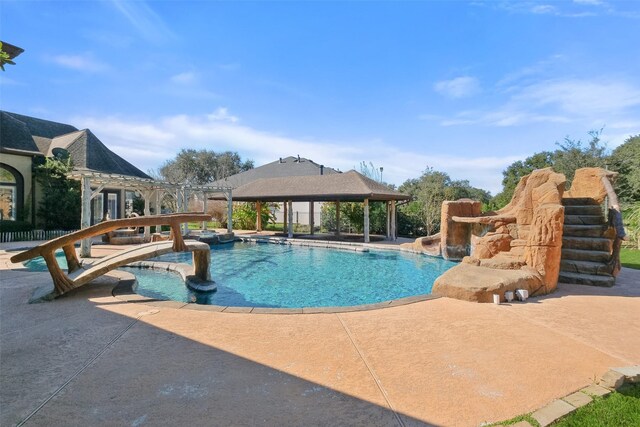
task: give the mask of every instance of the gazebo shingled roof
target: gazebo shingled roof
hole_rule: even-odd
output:
[[[326,175],[303,176],[260,179],[241,186],[233,190],[233,201],[256,201],[270,202],[293,201],[362,201],[366,199],[374,201],[409,200],[410,196],[391,189],[353,170],[348,172]]]

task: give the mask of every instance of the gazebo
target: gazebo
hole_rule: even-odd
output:
[[[336,202],[337,222],[340,223],[340,201],[364,202],[364,242],[368,243],[370,239],[369,230],[369,201],[387,201],[387,221],[386,234],[388,239],[396,240],[396,201],[410,200],[410,196],[396,191],[353,170],[348,172],[325,175],[284,177],[261,179],[245,184],[233,190],[233,201],[255,202],[259,213],[262,202],[285,202],[286,221],[285,227],[289,237],[293,237],[293,211],[291,206],[293,202],[310,202],[310,210],[313,211],[313,202]],[[308,216],[312,235],[314,226],[313,213]],[[258,214],[256,227],[258,231],[262,230],[261,218]],[[212,199],[222,199],[219,195]],[[336,235],[340,233],[338,225]]]

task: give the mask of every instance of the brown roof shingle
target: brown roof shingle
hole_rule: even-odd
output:
[[[391,189],[353,170],[348,172],[325,175],[285,177],[262,179],[248,183],[233,190],[232,195],[234,201],[254,201],[279,202],[288,200],[297,201],[361,201],[365,199],[376,200],[408,200],[410,196]]]

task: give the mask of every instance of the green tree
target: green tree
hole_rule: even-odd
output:
[[[588,132],[591,138],[585,146],[581,140],[574,140],[566,137],[562,143],[558,142],[559,149],[554,152],[552,160],[552,164],[554,171],[564,174],[567,179],[567,188],[569,188],[577,169],[587,167],[606,167],[607,157],[608,151],[606,145],[601,141],[600,137],[602,130],[597,131],[595,130]]]
[[[411,194],[413,201],[399,207],[399,230],[401,234],[418,235],[430,235],[435,233],[440,229],[441,206],[444,200],[457,200],[463,198],[468,198],[479,200],[484,203],[489,203],[490,195],[487,191],[473,187],[467,180],[452,180],[446,173],[427,168],[420,178],[407,180],[399,188],[400,192]]]
[[[622,211],[625,230],[627,234],[627,238],[635,245],[638,250],[640,250],[640,201],[638,201],[629,206]]]
[[[503,171],[503,190],[491,200],[490,205],[492,209],[498,209],[504,206],[511,200],[514,191],[520,179],[537,169],[552,167],[556,172],[564,174],[567,179],[567,189],[575,176],[576,169],[587,167],[605,167],[608,159],[606,145],[601,141],[600,137],[602,130],[589,131],[590,139],[585,145],[581,140],[575,140],[565,136],[564,142],[557,142],[558,149],[553,152],[544,151],[534,154],[523,161],[516,161]]]
[[[3,48],[3,44],[0,40],[0,70],[5,71],[4,65],[8,64],[13,65],[16,63],[12,61],[12,58],[10,54],[6,52]]]
[[[250,230],[255,229],[256,225],[257,214],[256,205],[253,203],[239,203],[234,206],[233,215],[232,219],[234,228],[246,230]],[[262,203],[261,210],[262,223],[266,225],[268,222],[275,223],[275,216],[271,210],[272,204]]]
[[[238,153],[228,151],[220,153],[209,150],[182,149],[177,155],[175,159],[166,161],[161,167],[158,172],[160,178],[170,182],[201,185],[210,183],[216,180],[222,179],[234,174],[254,168],[253,160],[248,160],[242,161]]]
[[[46,158],[44,163],[36,167],[35,172],[36,179],[42,189],[42,196],[37,211],[37,216],[43,228],[48,230],[55,229],[71,230],[80,228],[81,198],[79,181],[67,178],[67,174],[73,169],[71,158]]]
[[[614,149],[609,159],[609,164],[611,169],[619,173],[615,183],[616,192],[621,202],[631,203],[640,201],[640,135],[630,137],[621,145]]]

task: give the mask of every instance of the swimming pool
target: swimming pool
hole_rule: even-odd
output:
[[[293,308],[364,305],[430,293],[434,280],[456,264],[442,259],[423,255],[393,251],[380,251],[360,252],[321,248],[249,242],[235,242],[231,244],[211,246],[211,276],[217,285],[217,291],[208,293],[189,290],[177,273],[147,269],[126,268],[137,276],[136,292],[144,296],[158,299],[226,306],[252,307]],[[171,253],[155,259],[157,261],[191,263],[191,253]]]

